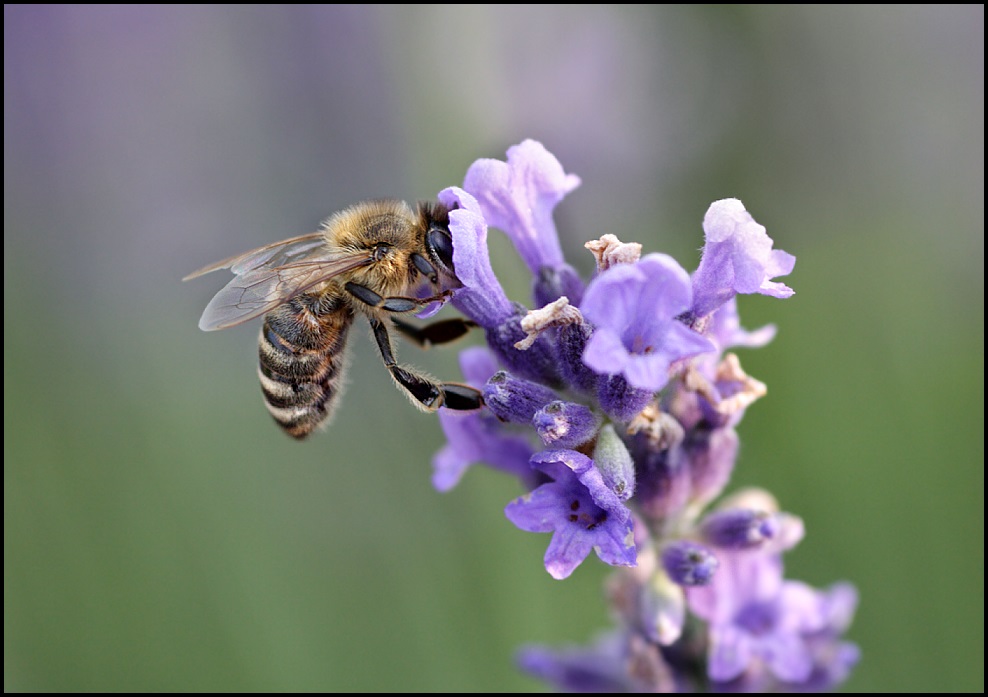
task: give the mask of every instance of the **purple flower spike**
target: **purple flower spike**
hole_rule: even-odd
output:
[[[468,349],[460,355],[465,382],[482,392],[482,407],[473,411],[438,410],[447,443],[434,459],[434,486],[444,491],[454,486],[470,466],[481,462],[519,477],[522,495],[505,506],[505,516],[522,531],[551,533],[542,562],[553,579],[566,579],[593,551],[606,564],[621,567],[606,584],[606,599],[617,627],[589,645],[555,650],[529,646],[518,656],[522,669],[564,690],[614,692],[776,691],[797,692],[829,689],[843,681],[861,656],[855,645],[841,640],[856,608],[857,593],[848,583],[821,590],[784,578],[782,555],[804,538],[803,520],[783,512],[770,492],[743,488],[710,509],[729,483],[739,452],[738,426],[748,408],[767,393],[766,385],[744,371],[732,347],[762,347],[775,336],[772,324],[750,332],[740,324],[736,295],[756,293],[784,299],[794,292],[780,281],[794,268],[795,257],[779,249],[737,199],[712,203],[703,220],[705,242],[699,266],[691,276],[667,254],[641,255],[641,246],[605,233],[585,245],[597,259],[595,275],[588,284],[565,261],[553,218],[555,206],[580,183],[540,143],[528,139],[508,150],[506,161],[487,159],[474,162],[460,187],[445,188],[438,197],[448,208],[455,278],[446,278],[454,306],[481,328],[486,347]],[[531,272],[533,311],[507,297],[492,269],[487,246],[488,225],[504,231]],[[424,277],[419,292],[435,292]]]
[[[572,450],[553,450],[536,454],[531,460],[532,466],[546,474],[554,480],[509,503],[504,513],[517,527],[530,532],[552,532],[553,536],[544,558],[546,570],[556,579],[565,579],[594,550],[603,562],[618,566],[636,566],[636,555],[631,512],[608,486],[590,458]]]
[[[756,222],[738,199],[725,199],[711,204],[704,218],[705,243],[700,264],[693,276],[693,301],[692,316],[694,321],[707,316],[737,294],[761,294],[779,298],[788,298],[795,292],[786,285],[769,280],[776,277],[788,275],[794,267],[795,257],[781,250],[773,250],[773,240],[768,236],[764,227]]]
[[[650,391],[660,390],[668,381],[669,369],[674,361],[716,349],[710,341],[674,318],[688,310],[691,304],[691,290],[689,276],[670,256],[662,254],[649,254],[635,264],[620,264],[611,267],[596,277],[587,290],[580,308],[583,314],[596,328],[587,345],[583,357],[584,363],[599,374],[623,374],[631,386]]]
[[[482,159],[475,162],[468,171],[464,181],[464,189],[475,197],[488,224],[504,231],[512,241],[522,258],[537,278],[543,266],[556,269],[566,266],[552,217],[553,208],[568,193],[580,185],[580,179],[574,174],[565,174],[560,163],[541,143],[530,139],[508,149],[506,163],[495,159]]]
[[[449,187],[438,194],[438,200],[450,209],[450,231],[453,241],[453,261],[456,274],[464,287],[457,290],[452,300],[454,306],[485,329],[495,329],[515,313],[515,308],[504,292],[491,267],[487,242],[487,225],[478,203],[469,193],[457,187]]]

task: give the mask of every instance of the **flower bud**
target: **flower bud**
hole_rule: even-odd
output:
[[[618,422],[627,423],[652,401],[653,391],[631,386],[623,375],[619,374],[600,376],[598,386],[598,399],[601,406],[608,415]]]
[[[671,580],[675,583],[682,586],[693,586],[706,585],[712,578],[719,564],[717,557],[710,550],[703,546],[689,541],[676,541],[665,546],[661,554],[662,565]]]
[[[701,533],[708,542],[717,547],[728,549],[746,549],[759,546],[766,541],[775,537],[779,530],[779,522],[775,516],[763,512],[747,509],[731,509],[713,513],[705,518],[700,527]]]
[[[600,430],[593,454],[594,463],[600,471],[606,484],[622,500],[628,500],[635,492],[635,467],[634,462],[627,448],[615,431],[612,425],[608,424]]]
[[[556,395],[553,390],[540,384],[517,378],[502,370],[491,376],[483,390],[484,402],[499,419],[507,422],[527,424],[531,422],[535,413],[550,402],[555,400]]]
[[[589,441],[597,434],[601,419],[590,409],[584,405],[556,400],[537,410],[532,419],[532,423],[544,443],[554,447],[572,449]]]

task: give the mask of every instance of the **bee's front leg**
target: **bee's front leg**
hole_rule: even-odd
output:
[[[394,313],[407,313],[423,308],[434,302],[444,302],[452,296],[452,291],[446,290],[439,294],[424,298],[416,298],[404,296],[395,296],[385,297],[364,286],[351,281],[346,283],[344,287],[347,292],[361,302],[373,308],[379,309]]]

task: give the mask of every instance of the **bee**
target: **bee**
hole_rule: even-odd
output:
[[[265,315],[260,333],[258,373],[266,406],[277,423],[291,436],[301,440],[330,419],[341,395],[348,332],[358,314],[367,318],[381,356],[395,382],[417,408],[431,413],[441,406],[456,410],[474,410],[484,406],[480,391],[456,382],[441,382],[398,363],[392,345],[392,328],[424,347],[457,339],[475,325],[465,319],[450,319],[419,328],[397,317],[446,301],[460,284],[454,271],[448,208],[438,203],[421,203],[415,212],[404,201],[382,200],[358,203],[326,219],[319,231],[267,245],[205,267],[182,280],[187,280],[228,267],[236,276],[208,302],[198,325],[204,332],[228,328]]]

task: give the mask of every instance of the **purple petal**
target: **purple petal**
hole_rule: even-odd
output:
[[[476,388],[481,388],[494,373],[499,369],[496,358],[490,350],[484,347],[474,346],[460,352],[459,359],[461,371],[467,383]]]
[[[580,305],[580,310],[584,317],[598,327],[603,326],[610,328],[620,335],[625,329],[636,321],[638,304],[642,287],[647,283],[647,278],[637,264],[620,264],[610,268],[595,277],[587,289]]]
[[[592,539],[574,527],[567,527],[556,531],[551,540],[544,557],[545,568],[554,579],[561,580],[568,577],[586,558],[594,546]]]
[[[448,491],[458,483],[467,469],[474,464],[485,463],[498,469],[517,476],[525,481],[531,478],[530,458],[532,454],[532,447],[522,438],[506,435],[495,418],[490,414],[482,412],[457,412],[444,409],[439,411],[438,417],[448,443],[433,457],[433,486],[439,491]]]
[[[612,374],[623,373],[631,356],[618,335],[605,327],[594,332],[588,341],[583,356],[584,363],[595,372],[602,374]]]
[[[505,509],[506,517],[520,529],[530,532],[553,532],[561,522],[562,516],[558,491],[554,487],[543,485],[533,491],[510,502]]]
[[[856,589],[852,584],[845,582],[835,584],[827,591],[825,601],[826,624],[831,631],[838,633],[845,631],[851,624],[858,602],[858,594]]]
[[[564,173],[561,163],[541,144],[533,140],[526,140],[507,150],[507,163],[491,159],[480,159],[470,167],[464,181],[464,189],[476,197],[488,224],[505,231],[534,275],[544,266],[559,268],[565,263],[552,216],[555,205],[567,194],[581,184],[578,176]]]
[[[754,657],[754,649],[752,639],[746,634],[729,625],[711,628],[710,635],[710,647],[708,663],[708,674],[711,679],[720,682],[730,681],[741,675]]]
[[[822,593],[802,582],[796,581],[785,581],[781,587],[777,601],[780,607],[779,630],[794,634],[813,633],[826,628],[828,619],[827,611],[826,596]]]
[[[531,460],[533,466],[555,480],[540,486],[534,491],[509,503],[505,510],[506,516],[519,527],[527,531],[554,532],[544,559],[547,571],[555,578],[565,578],[583,561],[593,548],[606,564],[634,566],[637,558],[631,513],[616,494],[608,488],[600,472],[588,457],[572,450],[554,450],[536,454]]]
[[[469,467],[475,464],[486,463],[498,469],[517,476],[524,481],[531,481],[533,472],[528,462],[534,450],[523,438],[509,435],[502,431],[496,419],[484,411],[472,412],[459,412],[442,408],[437,415],[448,442],[433,458],[433,486],[439,491],[445,492],[455,487]],[[460,353],[460,366],[467,383],[479,389],[498,368],[493,355],[488,349],[481,347],[470,347]]]
[[[658,317],[670,319],[689,309],[692,301],[692,292],[689,274],[670,255],[654,253],[645,256],[635,265],[649,281],[643,285],[639,299],[641,312],[646,315],[653,314]]]
[[[704,218],[705,244],[700,264],[693,276],[693,307],[691,313],[697,319],[707,316],[738,293],[758,293],[780,298],[790,297],[794,292],[782,283],[772,282],[772,278],[790,274],[796,259],[786,252],[772,249],[773,241],[767,234],[765,228],[756,222],[737,199],[726,199],[712,203]]]
[[[629,356],[623,370],[624,375],[631,386],[652,391],[656,391],[662,388],[668,382],[670,362],[667,357],[661,354],[644,356]]]
[[[449,187],[438,194],[439,201],[450,208],[450,231],[453,241],[453,262],[457,276],[464,286],[456,291],[452,303],[463,313],[486,329],[495,328],[513,314],[514,307],[504,292],[491,267],[487,242],[487,226],[476,201],[470,194],[456,187]]]
[[[602,635],[588,647],[568,647],[556,650],[540,646],[526,646],[518,654],[518,666],[526,672],[552,684],[558,689],[568,692],[601,693],[629,692],[628,664],[629,660],[628,640],[623,631]]]
[[[768,344],[774,337],[776,333],[776,326],[768,325],[752,331],[747,331],[741,327],[737,307],[736,298],[732,298],[714,312],[705,332],[717,345],[723,351],[736,347],[758,348]]]
[[[611,525],[605,527],[601,534],[595,537],[593,547],[599,558],[606,563],[613,566],[623,566],[634,567],[637,562],[637,550],[633,540],[633,533],[630,526],[615,526]]]
[[[673,360],[678,360],[694,356],[703,353],[716,351],[716,346],[707,338],[690,329],[685,325],[679,322],[670,322],[661,345],[663,353]]]
[[[761,640],[760,653],[765,659],[774,675],[783,682],[801,683],[809,679],[813,666],[813,657],[805,641],[798,634],[787,634],[777,633],[765,637]]]
[[[532,466],[548,475],[558,482],[566,482],[587,472],[593,468],[593,463],[590,458],[576,451],[565,449],[543,451],[534,455],[531,461]]]
[[[768,262],[765,267],[766,277],[773,278],[790,274],[794,268],[796,259],[793,255],[781,250],[772,250]]]

